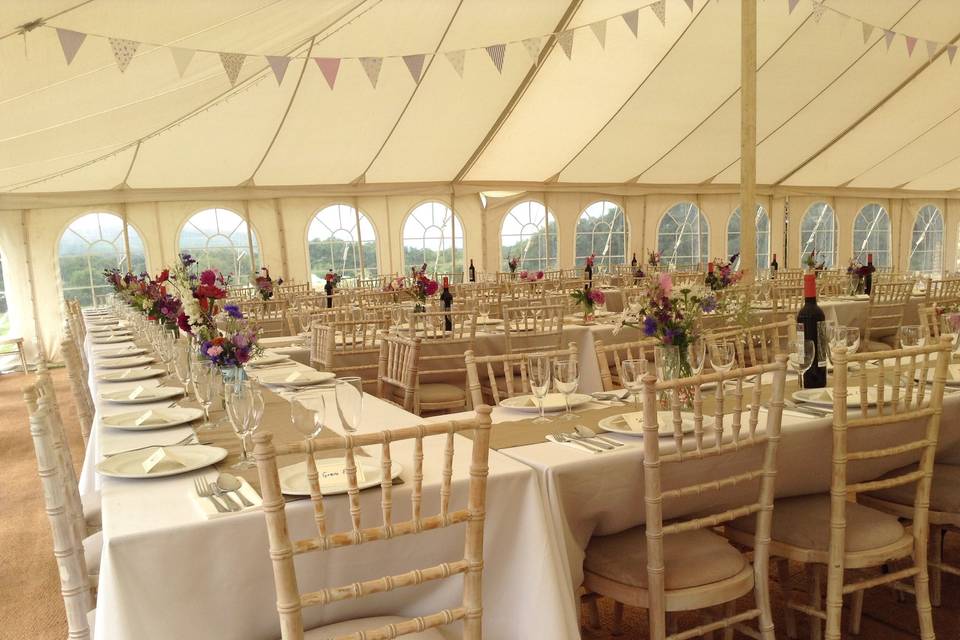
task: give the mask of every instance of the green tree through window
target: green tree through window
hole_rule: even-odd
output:
[[[344,285],[363,277],[369,278],[378,276],[378,269],[376,245],[377,240],[375,231],[372,225],[364,214],[345,204],[336,204],[326,207],[317,213],[309,226],[307,236],[310,266],[311,280],[314,286],[321,286],[325,275],[331,268],[345,279]],[[361,273],[360,250],[363,257],[363,273]]]
[[[581,214],[577,223],[575,243],[576,265],[582,265],[588,256],[595,253],[597,266],[608,266],[627,263],[626,254],[628,243],[628,232],[623,209],[617,204],[607,201],[600,201],[589,205]]]
[[[118,268],[124,272],[128,270],[123,236],[123,219],[112,213],[89,213],[75,220],[62,234],[59,244],[59,267],[64,298],[77,298],[83,307],[95,306],[104,295],[111,292],[111,287],[104,281],[102,271],[108,268]],[[132,261],[131,271],[138,273],[146,270],[146,256],[141,236],[132,225],[128,225],[128,235]]]
[[[501,227],[501,267],[504,271],[508,270],[507,263],[512,256],[520,259],[518,270],[546,270],[558,268],[557,247],[557,226],[554,216],[540,203],[533,201],[527,201],[515,205],[504,218]]]
[[[762,205],[756,204],[756,268],[758,272],[768,267],[770,260],[770,222],[768,214]],[[729,220],[727,230],[727,259],[740,251],[741,231],[741,211],[738,206],[732,214]],[[740,269],[740,262],[739,258],[733,268]]]
[[[419,267],[426,262],[429,273],[462,273],[464,269],[464,238],[461,220],[445,204],[438,202],[426,202],[413,209],[404,222],[402,236],[405,272],[409,272],[412,267]]]
[[[705,217],[695,203],[683,202],[674,205],[665,213],[658,226],[657,241],[657,249],[662,255],[662,264],[667,267],[688,268],[704,264],[709,260],[709,227]]]
[[[917,212],[912,231],[909,260],[909,270],[939,277],[943,271],[944,221],[942,213],[936,206],[927,204]]]
[[[836,246],[837,226],[834,210],[828,203],[818,202],[811,205],[803,216],[800,226],[800,264],[803,265],[812,251],[816,251],[816,259],[819,264],[822,260],[826,268],[832,268],[836,261]]]
[[[868,204],[862,208],[855,219],[853,229],[853,259],[862,264],[866,264],[868,255],[873,253],[873,262],[876,267],[886,268],[892,266],[891,249],[891,233],[889,216],[884,208],[877,204]]]
[[[187,222],[180,233],[179,244],[179,253],[190,253],[196,260],[200,269],[216,268],[226,276],[230,276],[232,284],[249,284],[252,276],[250,254],[252,248],[254,266],[258,271],[260,266],[259,246],[255,232],[251,233],[252,247],[248,241],[247,224],[239,215],[232,211],[220,208],[212,208],[195,213]]]

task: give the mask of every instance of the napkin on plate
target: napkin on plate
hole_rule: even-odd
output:
[[[240,479],[242,485],[239,491],[254,505],[250,507],[243,507],[241,511],[227,512],[222,513],[218,511],[211,501],[207,498],[198,496],[194,490],[193,483],[189,483],[189,497],[196,507],[206,519],[214,519],[239,513],[260,510],[262,503],[262,499],[256,491],[242,476]],[[242,503],[234,492],[230,492],[230,497],[238,504],[242,506]],[[222,498],[214,497],[222,503]],[[213,481],[213,477],[207,480]]]

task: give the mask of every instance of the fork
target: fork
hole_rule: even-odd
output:
[[[223,491],[216,482],[212,483],[208,480],[204,479],[208,490],[222,500],[231,512],[240,511],[243,507],[239,504],[230,496],[228,492]]]
[[[204,478],[196,477],[194,480],[195,489],[198,496],[208,498],[214,505],[217,511],[221,513],[226,513],[230,511],[227,507],[224,506],[214,497],[212,489]]]

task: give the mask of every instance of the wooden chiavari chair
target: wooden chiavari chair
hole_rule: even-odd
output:
[[[913,289],[913,282],[900,282],[873,285],[866,316],[865,328],[861,345],[861,351],[883,351],[891,348],[890,342],[896,339],[897,332],[903,320],[904,307],[909,300]]]
[[[577,344],[571,341],[566,349],[557,349],[534,352],[485,356],[476,356],[473,351],[466,351],[465,358],[468,383],[472,404],[477,407],[485,402],[484,397],[491,399],[491,405],[498,405],[502,399],[530,393],[527,359],[533,355],[544,356],[552,358],[577,360],[578,356]]]
[[[792,349],[791,342],[796,339],[796,322],[793,318],[760,324],[748,324],[747,326],[728,329],[713,329],[706,332],[704,336],[706,343],[721,341],[734,341],[737,357],[737,366],[741,368],[758,364],[772,363],[777,355],[789,353]]]
[[[61,349],[67,370],[72,393],[78,413],[78,419],[85,446],[89,439],[92,426],[92,422],[95,411],[87,380],[76,345],[71,336],[69,327],[66,328],[67,333],[61,344]]]
[[[789,313],[794,314],[798,312],[804,301],[802,281],[790,280],[778,276],[778,278],[771,288],[771,297],[774,313]]]
[[[303,608],[386,592],[462,574],[463,594],[461,606],[410,619],[390,616],[344,621],[312,630],[310,636],[318,638],[384,640],[413,634],[410,640],[443,640],[436,628],[461,620],[463,640],[482,640],[482,592],[483,536],[489,447],[490,407],[477,406],[474,420],[431,424],[365,434],[347,434],[343,440],[324,438],[286,445],[274,445],[271,433],[262,432],[255,435],[255,456],[261,483],[271,559],[273,565],[282,640],[304,639]],[[303,594],[299,592],[294,556],[365,544],[372,541],[413,535],[460,524],[465,524],[464,558],[404,573]],[[277,454],[304,454],[318,534],[303,540],[291,541],[277,467]],[[344,450],[351,526],[350,531],[330,533],[328,523],[335,515],[325,503],[320,487],[314,453]],[[382,451],[381,513],[382,525],[362,527],[355,448],[378,445]],[[411,519],[400,522],[393,521],[392,444],[414,442],[412,460]],[[438,515],[424,515],[423,464],[425,438],[445,437]],[[451,508],[453,466],[456,435],[470,432],[472,447],[467,505],[459,509]]]
[[[926,282],[925,299],[925,303],[952,303],[960,300],[960,278],[947,278],[936,280],[928,278]]]
[[[399,404],[408,412],[415,412],[417,389],[417,371],[420,354],[420,342],[419,338],[394,334],[383,334],[380,339],[380,346],[377,379],[377,396],[392,403]]]
[[[310,283],[285,283],[276,287],[276,296],[280,299],[288,299],[310,294],[314,291]]]
[[[475,349],[476,315],[471,311],[438,311],[409,314],[409,329],[411,337],[415,336],[420,340],[419,363],[417,368],[416,391],[413,412],[420,416],[424,413],[469,409],[471,405],[466,389],[468,385],[466,368],[463,353]],[[445,321],[448,316],[451,321],[451,329],[445,329]]]
[[[355,320],[353,321],[333,322],[329,324],[314,324],[311,330],[311,366],[320,370],[332,372],[340,376],[357,376],[361,378],[365,387],[375,387],[380,347],[379,343],[380,333],[385,329],[381,320]]]
[[[238,306],[245,318],[257,327],[259,337],[276,337],[283,336],[288,328],[286,318],[289,308],[286,300],[250,300],[241,302]]]
[[[770,554],[780,559],[781,588],[785,591],[788,637],[796,637],[794,610],[807,614],[818,638],[821,621],[825,621],[825,640],[841,640],[842,596],[853,595],[853,621],[859,618],[863,590],[913,577],[922,640],[934,640],[928,585],[927,555],[930,490],[940,426],[945,377],[950,347],[949,340],[923,346],[872,353],[847,354],[845,349],[834,350],[832,474],[830,492],[776,500],[774,508],[776,515],[771,532]],[[892,489],[912,484],[910,508],[913,525],[908,533],[894,515],[848,500],[848,493],[863,494]],[[848,466],[864,460],[873,464],[887,457],[902,460],[906,455],[920,459],[912,469],[890,474],[883,480],[848,483]],[[807,564],[811,581],[810,605],[803,605],[793,600],[786,560]],[[848,408],[848,375],[874,361],[879,362],[875,382],[860,374],[853,387],[864,398],[874,395],[874,407]],[[846,582],[845,571],[875,569],[906,557],[913,559],[908,568]],[[728,524],[728,536],[748,546],[753,544],[753,522],[743,519]],[[920,422],[899,437],[889,432],[888,426]],[[826,570],[826,607],[821,606],[822,568]],[[872,443],[875,448],[860,448],[861,443]]]
[[[584,565],[584,586],[589,593],[610,597],[617,603],[614,612],[614,633],[618,633],[624,604],[648,608],[651,640],[695,637],[726,628],[732,638],[732,628],[757,619],[760,633],[750,630],[749,635],[774,640],[768,585],[768,538],[773,512],[774,486],[787,361],[782,355],[772,364],[659,382],[649,373],[644,379],[644,484],[645,524],[617,534],[593,537],[587,547]],[[752,567],[745,555],[711,529],[744,516],[755,523],[756,534],[750,537],[754,552]],[[667,613],[715,607],[724,604],[723,617],[680,633],[668,633]],[[667,438],[660,438],[657,392],[666,393],[672,400],[673,439],[667,452],[660,450]],[[772,374],[772,393],[763,429],[758,429],[761,400],[761,385],[744,390],[745,379]],[[671,500],[703,495],[696,515],[663,522]],[[668,473],[685,463],[690,465],[709,460],[708,471],[697,472],[695,482],[681,486]],[[721,427],[705,430],[701,385],[715,382],[713,424]],[[679,394],[694,387],[693,434],[685,434]],[[725,462],[736,457],[757,460],[748,471],[724,475]],[[756,606],[737,614],[734,601],[753,590]],[[725,382],[734,386],[732,394],[723,392]],[[753,492],[742,485],[756,482]],[[747,424],[741,424],[745,412]]]
[[[506,353],[512,354],[555,349],[561,349],[563,342],[563,326],[564,308],[557,305],[542,305],[521,307],[504,306],[503,311]]]
[[[600,372],[600,376],[604,392],[623,388],[622,362],[629,360],[645,360],[649,362],[653,361],[654,346],[662,343],[658,338],[645,338],[643,339],[624,343],[605,345],[602,340],[595,340],[595,352]]]

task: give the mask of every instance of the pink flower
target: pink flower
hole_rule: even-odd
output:
[[[200,274],[200,283],[206,285],[211,286],[216,283],[216,273],[213,269],[209,269],[204,271]]]
[[[601,305],[605,303],[605,295],[602,291],[598,290],[591,290],[590,294],[591,298],[595,304],[599,304]]]
[[[439,286],[437,282],[432,280],[428,280],[425,286],[425,293],[427,296],[431,296],[435,294],[438,290]]]
[[[536,275],[537,280],[539,280],[543,278],[544,276],[544,272],[541,270],[537,272]]]
[[[671,276],[667,273],[660,273],[659,276],[659,287],[662,289],[664,296],[669,297],[672,292],[672,287],[673,285]]]
[[[520,278],[525,280],[527,279],[529,274],[528,271],[525,270],[520,272]]]
[[[208,348],[207,353],[210,357],[217,357],[223,353],[223,349],[220,345],[215,345]]]

